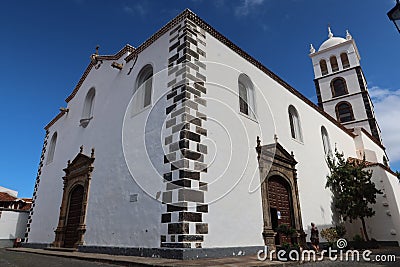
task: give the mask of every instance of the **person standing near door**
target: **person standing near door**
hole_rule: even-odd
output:
[[[319,252],[320,248],[319,247],[319,232],[317,228],[313,222],[311,224],[311,234],[310,239],[312,246],[316,252]]]

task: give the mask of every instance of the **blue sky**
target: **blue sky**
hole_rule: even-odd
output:
[[[189,8],[223,34],[313,101],[316,102],[311,61],[308,56],[310,42],[317,48],[327,37],[327,24],[331,25],[334,35],[343,37],[347,28],[357,43],[361,56],[361,62],[375,106],[376,112],[393,169],[400,170],[400,125],[398,121],[400,116],[399,53],[400,35],[385,14],[395,5],[395,0],[322,0],[221,0],[117,1],[74,0],[68,1],[15,1],[0,1],[0,25],[2,60],[0,76],[1,103],[0,108],[1,127],[0,136],[2,152],[0,156],[1,166],[0,185],[19,191],[21,197],[30,197],[32,194],[44,136],[43,128],[58,112],[58,108],[65,105],[64,99],[71,93],[89,62],[89,57],[94,51],[96,45],[100,45],[100,54],[114,54],[127,43],[137,46],[183,10]]]

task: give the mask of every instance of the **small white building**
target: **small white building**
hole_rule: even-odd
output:
[[[25,234],[29,212],[29,210],[31,207],[32,199],[24,198],[18,198],[18,192],[4,187],[0,187],[0,247],[12,247],[16,239],[23,239]]]
[[[30,213],[25,246],[77,247],[82,251],[117,253],[132,255],[190,258],[255,253],[266,244],[273,246],[288,241],[276,234],[278,224],[288,224],[298,232],[295,242],[304,242],[312,221],[322,228],[336,223],[331,204],[331,193],[325,186],[328,169],[325,158],[335,147],[349,157],[360,158],[364,155],[373,165],[375,185],[386,193],[379,196],[375,206],[376,216],[367,220],[369,235],[378,240],[397,244],[400,240],[399,207],[400,188],[397,179],[387,165],[388,161],[373,110],[356,45],[349,33],[345,38],[330,36],[317,51],[311,48],[319,106],[316,105],[189,10],[185,10],[137,48],[128,45],[112,57],[93,54],[89,65],[58,115],[45,127],[46,133],[34,194],[34,206]],[[359,233],[359,225],[348,235]]]

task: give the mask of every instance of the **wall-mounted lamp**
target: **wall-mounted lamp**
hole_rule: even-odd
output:
[[[396,0],[396,4],[387,14],[387,15],[391,21],[395,24],[396,27],[400,34],[400,1],[398,0]]]
[[[120,70],[123,68],[123,64],[118,63],[114,61],[111,65],[113,68],[116,68]]]
[[[61,107],[59,108],[60,112],[64,113],[68,113],[69,112],[69,108],[68,108]]]

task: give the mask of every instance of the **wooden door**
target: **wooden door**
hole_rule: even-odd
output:
[[[83,186],[79,185],[74,188],[70,194],[68,209],[67,221],[65,231],[64,247],[70,248],[74,247],[74,244],[79,240],[78,229],[81,219],[82,209],[84,190]]]
[[[290,227],[293,227],[292,218],[292,208],[289,184],[282,178],[277,176],[275,176],[268,179],[268,197],[271,213],[271,220],[274,222],[273,227],[274,232],[277,226],[284,224]],[[276,239],[276,244],[280,244],[283,242],[291,243],[291,239],[287,237],[277,234]]]

